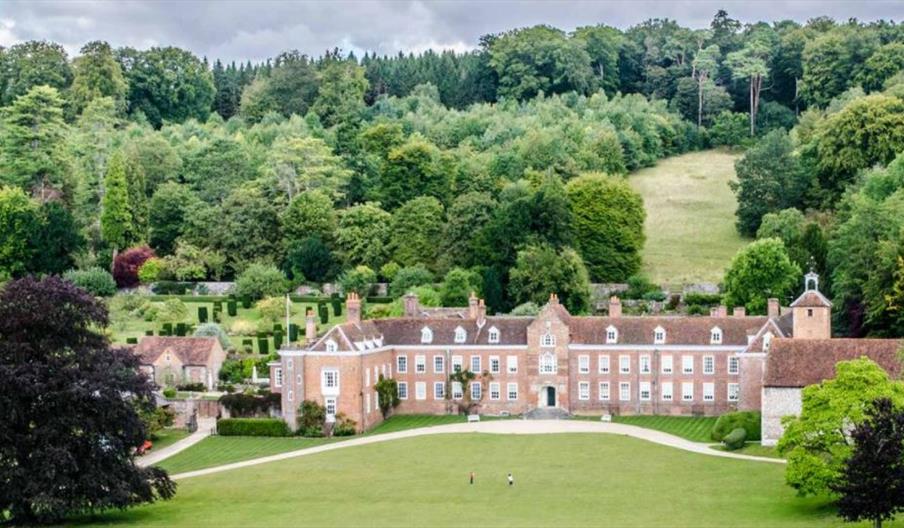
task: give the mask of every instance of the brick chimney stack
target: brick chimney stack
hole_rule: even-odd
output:
[[[780,316],[780,306],[778,298],[769,298],[768,301],[767,315],[771,318],[776,318]]]
[[[719,305],[716,310],[716,317],[718,317],[722,318],[727,317],[727,307],[724,305]]]
[[[306,322],[305,331],[306,341],[308,345],[312,344],[316,341],[317,337],[317,326],[316,317],[313,309],[308,307],[306,314]]]
[[[609,300],[609,304],[608,309],[609,313],[609,317],[616,318],[621,317],[622,313],[622,306],[620,300],[618,296],[611,296]]]
[[[420,311],[419,306],[419,300],[416,294],[410,292],[405,295],[403,300],[404,306],[404,317],[417,317]]]
[[[485,324],[486,320],[486,306],[484,300],[480,299],[478,304],[477,311],[477,324],[480,328]]]
[[[746,315],[746,311],[745,307],[741,306],[735,306],[733,310],[733,316],[738,317],[745,317]]]
[[[468,301],[469,311],[469,319],[478,319],[478,306],[479,302],[475,292],[471,291]]]
[[[356,292],[350,292],[347,297],[346,303],[347,319],[348,322],[356,323],[360,323],[361,319],[361,300],[359,296]]]

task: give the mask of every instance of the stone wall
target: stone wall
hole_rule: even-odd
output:
[[[784,431],[781,422],[782,417],[789,415],[799,415],[802,408],[802,390],[798,388],[786,388],[764,387],[762,394],[762,445],[775,445],[781,437]]]

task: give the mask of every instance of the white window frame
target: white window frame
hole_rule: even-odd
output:
[[[331,353],[336,353],[338,350],[338,345],[335,340],[329,338],[326,342],[326,352]]]
[[[338,412],[338,401],[336,397],[326,397],[324,400],[324,406],[326,413],[326,421],[331,422],[335,420],[335,417]]]
[[[579,367],[579,373],[584,374],[590,374],[590,355],[580,355],[578,359]]]
[[[586,401],[590,399],[590,383],[583,381],[578,383],[578,400]]]
[[[461,372],[463,368],[463,357],[459,355],[456,355],[451,357],[452,363],[452,368],[450,372],[453,373],[457,372]]]
[[[615,326],[611,325],[606,328],[606,338],[605,342],[608,344],[618,344],[618,330]]]
[[[415,373],[420,374],[426,374],[426,355],[415,355]]]
[[[398,355],[397,358],[397,373],[402,374],[407,374],[407,355]]]
[[[681,382],[682,400],[684,402],[690,402],[694,401],[694,382]]]
[[[723,340],[723,334],[722,330],[718,327],[714,327],[711,331],[711,344],[718,345],[722,344]]]
[[[482,363],[480,355],[470,355],[470,362],[471,372],[477,375],[482,374]]]
[[[599,354],[598,357],[598,374],[610,374],[610,356],[607,354]]]
[[[766,332],[763,336],[763,341],[762,348],[763,352],[768,352],[770,348],[771,344],[771,340],[772,340],[774,336],[771,332]]]
[[[280,366],[274,369],[274,379],[275,377],[274,383],[275,387],[279,388],[283,386],[283,370]]]
[[[432,343],[433,339],[433,333],[431,329],[425,326],[421,330],[421,344],[427,344]]]
[[[631,401],[631,382],[619,382],[619,401]]]
[[[464,328],[460,326],[455,328],[454,335],[454,342],[459,344],[461,343],[465,343],[467,339],[467,333]]]
[[[540,345],[542,347],[554,347],[556,344],[556,339],[554,335],[550,332],[546,332],[541,336]]]
[[[513,355],[509,355],[506,357],[507,363],[507,374],[514,374],[518,372],[518,356]]]
[[[445,374],[445,355],[433,355],[433,369],[435,374]]]
[[[518,400],[518,396],[519,396],[518,392],[519,386],[518,388],[518,383],[514,382],[508,382],[507,385],[507,401],[514,401]]]
[[[662,355],[660,359],[661,369],[661,373],[666,375],[670,375],[674,373],[674,360],[672,355]]]
[[[703,356],[702,362],[703,366],[702,370],[704,375],[711,375],[715,374],[715,357],[711,355],[706,355],[708,356]]]
[[[703,385],[703,402],[711,402],[715,401],[715,384],[711,382],[704,382]]]
[[[489,385],[489,390],[490,400],[497,401],[501,399],[501,384],[498,382],[490,382]]]
[[[340,387],[340,374],[339,369],[333,368],[324,368],[321,372],[321,377],[322,393],[327,394],[338,394]]]
[[[539,374],[553,374],[557,373],[557,360],[556,355],[550,352],[546,352],[541,354],[539,360]]]
[[[681,358],[682,370],[682,374],[694,374],[694,355],[682,355]]]
[[[738,375],[740,368],[740,358],[737,356],[728,356],[728,375]]]
[[[490,356],[489,359],[490,374],[499,374],[501,371],[501,361],[499,356]]]
[[[640,355],[639,358],[639,372],[642,374],[651,374],[651,357],[648,355]]]
[[[473,381],[469,386],[472,401],[480,401],[482,398],[482,386],[480,382]]]
[[[433,399],[436,401],[440,401],[445,400],[445,382],[433,382]]]
[[[666,382],[663,382],[660,384],[661,398],[662,401],[667,401],[671,402],[674,398],[674,390],[673,383],[670,381]]]
[[[289,390],[287,396],[287,401],[292,402],[294,399],[294,392],[293,390]]]
[[[365,382],[364,386],[369,388],[370,384],[370,371],[369,367],[364,369],[365,375]]]
[[[610,401],[610,384],[607,380],[606,382],[598,382],[598,399],[601,401]]]
[[[415,383],[415,399],[421,401],[426,400],[426,382],[420,381]]]
[[[631,359],[629,355],[619,355],[619,374],[630,374],[631,370],[630,359]]]
[[[740,385],[739,383],[727,383],[727,392],[726,396],[728,401],[735,402],[739,401]]]
[[[651,383],[648,381],[640,381],[639,384],[639,401],[650,401],[652,396]]]
[[[500,340],[500,334],[499,329],[494,326],[488,330],[488,344],[498,344]]]
[[[665,344],[667,337],[665,329],[658,325],[654,330],[654,344]]]
[[[451,383],[452,399],[455,400],[463,400],[463,387],[461,382],[454,381]]]
[[[403,381],[397,383],[398,396],[400,400],[408,400],[408,383]]]

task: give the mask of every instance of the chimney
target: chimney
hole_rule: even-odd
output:
[[[551,293],[549,299],[548,304],[553,305],[559,304],[558,298],[556,293]]]
[[[768,303],[767,314],[769,318],[776,318],[780,316],[780,306],[778,298],[769,298]]]
[[[306,341],[309,345],[315,343],[317,336],[317,328],[316,317],[312,308],[308,308],[306,315],[306,324],[305,331]]]
[[[733,310],[733,316],[738,317],[745,317],[746,315],[746,311],[745,307],[741,306],[735,306]]]
[[[469,311],[468,311],[470,319],[478,319],[478,299],[475,292],[471,291],[468,301]]]
[[[611,296],[609,300],[609,304],[608,309],[609,313],[609,317],[616,318],[621,317],[622,313],[622,306],[619,297],[615,296]]]
[[[710,308],[710,317],[718,317],[718,307],[713,306],[713,307]]]
[[[478,304],[477,311],[477,324],[480,328],[485,324],[486,320],[486,306],[484,300],[480,299]]]
[[[347,297],[346,304],[347,318],[346,316],[347,322],[360,323],[361,319],[361,300],[359,296],[356,292],[350,292]]]
[[[727,307],[724,305],[719,305],[717,308],[716,313],[716,317],[718,317],[722,318],[727,317]]]
[[[419,314],[419,301],[417,295],[409,292],[404,297],[404,317],[417,317]]]

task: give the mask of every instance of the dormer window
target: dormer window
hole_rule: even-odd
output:
[[[541,340],[540,344],[544,347],[551,347],[555,346],[556,342],[555,336],[547,332],[541,336]]]
[[[455,343],[464,343],[467,338],[467,332],[460,326],[455,329],[454,340]]]
[[[424,327],[421,331],[421,343],[432,343],[433,339],[433,334],[432,330],[428,327]]]
[[[500,335],[499,330],[495,327],[491,327],[488,331],[488,342],[491,344],[498,344],[500,340]]]
[[[618,342],[618,331],[615,327],[610,325],[606,330],[606,344],[614,344]]]
[[[664,344],[666,340],[666,333],[664,329],[660,326],[659,326],[654,329],[654,344]]]
[[[763,335],[763,352],[768,352],[770,347],[773,336],[772,332],[767,332],[767,333]]]
[[[326,343],[326,351],[330,353],[334,353],[338,351],[338,347],[337,343],[332,339],[328,339]]]
[[[723,337],[722,331],[719,327],[714,327],[711,331],[711,344],[721,344]]]

